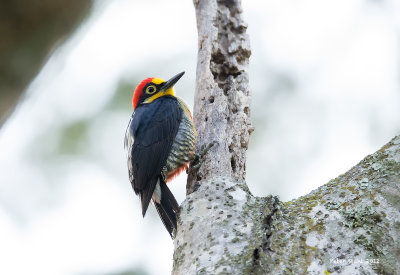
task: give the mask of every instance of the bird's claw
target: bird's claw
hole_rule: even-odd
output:
[[[190,166],[192,170],[197,171],[200,167],[201,166],[203,157],[207,154],[207,152],[218,142],[214,141],[212,142],[207,144],[203,144],[200,149],[200,151],[197,155],[196,153],[190,163]]]
[[[167,182],[167,168],[165,165],[162,169],[161,173],[162,179],[163,177],[164,182]]]

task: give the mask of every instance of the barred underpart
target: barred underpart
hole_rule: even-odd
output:
[[[183,101],[178,97],[178,103],[182,111],[182,120],[178,129],[177,134],[172,146],[171,151],[168,157],[166,165],[167,169],[168,176],[171,176],[177,169],[181,168],[188,163],[195,152],[195,144],[196,132],[194,128],[189,109]]]

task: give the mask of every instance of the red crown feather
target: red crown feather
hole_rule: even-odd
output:
[[[142,91],[145,85],[153,80],[155,78],[147,78],[140,82],[140,83],[136,88],[133,95],[132,102],[133,109],[135,110],[136,107],[138,103],[139,99],[142,94]]]

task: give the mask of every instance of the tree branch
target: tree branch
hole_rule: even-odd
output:
[[[397,136],[378,151],[368,156],[354,167],[344,174],[315,190],[306,196],[284,203],[276,213],[273,219],[270,241],[270,252],[264,253],[263,258],[268,263],[268,270],[274,274],[278,274],[288,269],[295,274],[321,274],[325,271],[347,274],[400,274],[400,136]]]
[[[191,169],[188,180],[187,191],[188,195],[181,207],[175,244],[173,274],[326,274],[334,272],[345,274],[400,274],[400,175],[400,135],[395,138],[376,153],[367,157],[352,169],[306,196],[284,203],[272,196],[261,198],[252,196],[245,182],[245,153],[252,128],[249,117],[249,94],[247,67],[250,50],[245,24],[241,18],[240,0],[195,0],[199,45],[194,115],[198,136],[196,153],[215,140],[215,144],[204,157],[199,169]]]
[[[0,12],[0,29],[4,35],[2,35],[0,46],[0,127],[8,118],[21,98],[27,86],[40,70],[47,59],[52,52],[72,31],[76,29],[86,16],[89,14],[92,4],[92,0],[43,0],[39,1],[21,0],[15,0],[13,1],[2,1]]]

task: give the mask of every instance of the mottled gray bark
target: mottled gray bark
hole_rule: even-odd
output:
[[[270,224],[271,234],[269,238],[267,249],[260,254],[260,266],[266,266],[268,271],[274,274],[322,274],[326,271],[337,274],[400,274],[400,136],[397,136],[378,151],[367,157],[347,172],[303,197],[284,203],[280,203]]]
[[[395,138],[380,150],[362,161],[348,172],[329,182],[306,196],[284,203],[272,196],[263,198],[255,197],[250,193],[244,179],[245,173],[245,157],[251,126],[249,116],[249,94],[247,67],[250,50],[245,24],[241,18],[240,0],[200,0],[195,2],[199,39],[199,46],[194,116],[198,132],[197,153],[212,142],[214,146],[204,155],[199,169],[192,168],[189,174],[187,189],[188,196],[182,204],[175,246],[173,274],[327,274],[332,273],[353,274],[400,274],[400,135]]]
[[[189,193],[193,192],[201,183],[215,177],[226,177],[238,181],[244,181],[245,175],[245,153],[248,145],[249,135],[252,130],[250,123],[249,113],[250,99],[247,70],[250,53],[249,39],[246,33],[247,26],[241,18],[241,9],[239,4],[235,1],[200,0],[195,2],[199,42],[194,113],[195,126],[198,132],[197,143],[197,153],[201,153],[202,148],[206,147],[214,141],[214,145],[204,157],[199,170],[190,172],[187,189]]]

